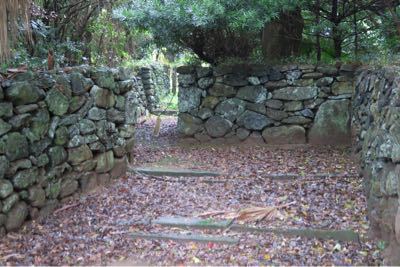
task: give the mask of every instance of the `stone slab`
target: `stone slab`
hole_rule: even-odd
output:
[[[129,171],[131,171],[139,173],[146,175],[159,176],[165,176],[180,177],[184,176],[185,177],[201,177],[210,176],[214,177],[221,176],[221,173],[214,172],[210,171],[192,170],[188,169],[163,168],[156,168],[145,167],[141,168],[129,169]]]
[[[235,244],[239,243],[239,239],[229,238],[231,237],[217,236],[207,235],[191,234],[185,235],[187,234],[165,233],[149,233],[139,232],[135,232],[130,234],[132,238],[140,238],[150,240],[172,240],[182,242],[198,242],[207,243],[211,242],[212,243]]]
[[[160,226],[178,227],[182,227],[205,229],[222,229],[226,228],[230,226],[232,222],[232,220],[223,220],[205,219],[199,218],[177,217],[172,217],[168,216],[166,217],[161,217],[152,221],[153,224],[162,225]]]
[[[252,227],[241,225],[232,225],[230,230],[240,232],[247,232],[270,233],[286,236],[296,236],[306,238],[314,238],[328,240],[334,240],[348,242],[359,242],[360,238],[358,234],[351,230],[335,230],[313,229],[308,229],[304,228],[302,229],[298,229],[268,228],[264,228]]]
[[[246,232],[269,233],[286,236],[296,236],[306,238],[312,238],[350,242],[359,242],[359,235],[355,232],[351,230],[344,230],[301,228],[297,229],[293,228],[275,228],[255,227],[237,224],[231,224],[231,220],[218,220],[194,218],[178,217],[162,217],[152,221],[152,224],[174,227],[187,228],[219,229],[225,229],[229,228],[229,230],[237,232]]]

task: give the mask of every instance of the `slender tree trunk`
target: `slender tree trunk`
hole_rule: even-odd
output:
[[[342,39],[339,27],[340,22],[338,16],[338,8],[339,0],[332,0],[331,19],[329,20],[333,23],[332,28],[332,37],[334,44],[335,57],[336,59],[340,59],[341,58],[342,50]]]
[[[353,25],[354,37],[354,51],[356,58],[358,58],[359,48],[359,37],[358,33],[357,16],[357,11],[356,13],[357,5],[356,0],[354,0],[354,4],[353,9],[354,7]]]
[[[320,24],[321,19],[320,18],[320,0],[316,0],[316,5],[315,9],[317,13],[316,14],[316,24],[318,28],[317,30],[316,37],[316,44],[317,56],[317,60],[318,62],[321,61],[322,56],[321,41],[321,35],[319,26]]]
[[[342,40],[339,29],[338,28],[339,25],[334,24],[333,29],[332,27],[332,31],[334,46],[334,51],[335,59],[340,59],[342,54]]]

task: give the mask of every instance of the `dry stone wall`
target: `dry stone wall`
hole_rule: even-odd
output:
[[[188,66],[178,68],[179,78],[179,109],[178,130],[183,136],[202,142],[214,141],[235,143],[246,140],[255,140],[271,144],[302,144],[306,143],[319,144],[330,144],[349,143],[351,139],[350,131],[351,105],[351,99],[354,87],[353,83],[354,67],[350,65],[334,66],[297,65],[275,67],[257,65],[238,65],[211,68]]]
[[[131,72],[126,69],[117,69],[78,67],[65,72],[22,73],[9,80],[0,80],[0,235],[17,229],[28,219],[44,216],[57,207],[58,203],[81,192],[88,192],[98,185],[104,185],[115,179],[125,175],[128,158],[134,143],[134,127],[139,116],[145,113],[147,98],[140,78],[132,76]]]
[[[387,247],[385,251],[386,264],[400,265],[400,209],[399,205],[400,185],[400,67],[390,67],[378,70],[363,70],[356,81],[356,90],[353,103],[354,113],[354,124],[357,136],[356,151],[359,155],[362,170],[362,174],[365,179],[366,191],[368,202],[369,219],[371,223],[372,229],[377,238],[385,240]]]

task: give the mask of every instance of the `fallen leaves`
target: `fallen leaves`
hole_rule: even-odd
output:
[[[159,137],[153,137],[155,119],[149,119],[139,126],[133,161],[134,166],[153,165],[200,169],[217,169],[225,173],[226,183],[214,184],[203,183],[201,178],[187,178],[185,183],[140,179],[136,174],[114,181],[111,185],[82,198],[78,205],[53,214],[42,222],[30,222],[21,231],[4,236],[0,242],[0,265],[149,265],[339,265],[380,265],[380,250],[375,243],[364,239],[361,244],[356,243],[284,237],[271,234],[254,234],[196,230],[195,233],[230,235],[240,239],[240,245],[181,243],[166,241],[132,240],[128,232],[139,231],[150,233],[164,232],[164,228],[153,226],[149,223],[138,224],[162,216],[189,216],[210,211],[221,211],[220,216],[227,212],[233,212],[231,216],[250,220],[245,224],[251,224],[266,215],[258,224],[262,226],[307,228],[352,229],[363,235],[368,232],[369,226],[366,217],[366,201],[357,171],[357,166],[352,162],[349,148],[312,147],[280,148],[258,147],[213,147],[207,146],[179,147],[175,121],[164,117]],[[294,180],[278,181],[265,177],[271,173],[292,173],[302,176]],[[319,173],[338,173],[343,175],[321,179],[312,178]],[[284,220],[276,220],[276,211],[284,214]],[[278,208],[283,203],[294,203],[283,208]],[[182,229],[170,229],[175,233],[183,233]],[[64,206],[74,205],[77,201],[71,201]]]

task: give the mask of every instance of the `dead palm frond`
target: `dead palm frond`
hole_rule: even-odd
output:
[[[240,211],[212,211],[197,215],[200,217],[206,217],[221,216],[226,219],[230,219],[234,221],[248,223],[255,222],[259,222],[265,220],[270,220],[276,217],[278,213],[278,209],[287,207],[295,203],[293,202],[277,206],[257,207],[251,207],[239,210]]]

